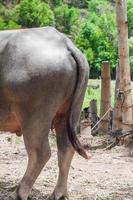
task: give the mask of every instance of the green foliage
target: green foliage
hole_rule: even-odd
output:
[[[133,1],[131,0],[127,0],[127,4],[128,14],[127,12],[128,16],[128,24],[129,32],[129,36],[133,36]]]
[[[129,9],[128,13],[128,17],[129,29],[129,36],[133,36],[133,8]]]
[[[66,4],[62,4],[62,5],[54,9],[56,10],[54,10],[55,16],[56,28],[62,32],[63,32],[67,34],[72,34],[73,30],[74,32],[78,25],[79,12],[78,9],[74,8],[75,7],[70,7]]]
[[[37,27],[41,26],[54,25],[54,15],[48,4],[44,3],[39,0],[22,0],[16,7],[16,13],[18,16],[18,23],[23,27]]]
[[[117,47],[116,36],[117,30],[116,32],[115,15],[115,11],[113,7],[107,1],[99,0],[101,1],[95,0],[90,0],[89,3],[88,14],[87,18],[85,22],[81,28],[79,34],[75,37],[75,41],[78,47],[85,53],[88,60],[90,64],[91,70],[91,78],[96,78],[100,75],[101,63],[104,59],[110,61],[111,65],[111,70],[113,78],[114,76],[114,71],[117,61]]]
[[[130,62],[131,72],[131,77],[133,80],[133,37],[130,37],[129,42],[130,58]]]
[[[21,27],[20,25],[15,22],[14,9],[10,10],[6,8],[6,7],[1,4],[0,5],[0,30],[13,29],[17,29]]]
[[[76,7],[83,8],[87,8],[88,4],[88,0],[72,0],[67,2],[69,2],[69,5]]]
[[[99,15],[103,12],[104,8],[108,5],[108,0],[89,0],[88,3],[88,8],[89,12],[95,12]]]
[[[63,2],[62,0],[43,0],[45,3],[50,4],[48,5],[52,8],[54,8],[61,5]]]
[[[4,30],[6,28],[6,24],[3,19],[4,18],[0,17],[0,30]]]

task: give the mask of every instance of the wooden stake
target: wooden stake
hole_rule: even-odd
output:
[[[110,106],[110,81],[111,83],[110,74],[110,66],[108,61],[104,61],[103,63],[102,61],[101,76],[101,102],[100,113],[100,117],[101,119],[108,110],[109,110]],[[99,127],[99,132],[102,133],[108,133],[110,120],[109,119],[109,111],[104,118],[102,120]]]
[[[92,122],[93,126],[92,124],[93,127],[97,122],[98,121],[97,110],[97,100],[94,99],[90,101],[90,110],[89,108],[90,114],[90,118]]]
[[[122,129],[122,114],[121,105],[121,101],[118,96],[119,94],[120,83],[120,79],[119,75],[120,73],[119,66],[117,66],[116,71],[116,77],[115,92],[115,97],[114,101],[115,103],[113,111],[113,124],[112,131],[113,131],[117,130]]]
[[[129,56],[128,37],[128,31],[127,12],[126,4],[125,0],[116,0],[116,11],[117,21],[118,37],[118,41],[119,59],[119,74],[120,84],[118,98],[120,102],[121,100],[122,121],[122,129],[123,131],[132,130],[133,116],[132,107],[131,88],[130,68],[129,65]]]

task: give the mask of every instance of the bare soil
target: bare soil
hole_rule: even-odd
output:
[[[75,155],[71,166],[68,184],[70,199],[73,200],[133,200],[133,158],[129,156],[126,149],[122,146],[118,146],[110,150],[99,149],[91,151],[93,157],[88,161],[84,160],[83,158],[76,154]],[[27,161],[27,155],[24,146],[22,138],[18,138],[15,136],[6,134],[0,136],[0,200],[5,200],[19,182],[23,175],[26,169]],[[51,158],[41,173],[36,182],[32,191],[31,196],[31,200],[45,200],[53,190],[56,183],[58,172],[56,151],[56,147],[55,136],[51,135],[50,138],[52,154]],[[101,137],[94,137],[90,136],[88,128],[83,133],[80,139],[85,142],[92,146],[96,145],[103,144],[105,138]]]

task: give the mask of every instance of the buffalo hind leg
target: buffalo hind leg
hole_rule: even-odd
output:
[[[39,123],[41,122],[37,118],[30,123],[29,124],[27,128],[26,126],[23,130],[24,133],[23,133],[25,145],[28,155],[28,164],[27,169],[24,176],[16,190],[10,197],[9,199],[18,200],[27,200],[30,193],[33,185],[41,171],[44,166],[49,159],[51,154],[50,147],[49,148],[48,134],[50,126],[50,123],[43,120],[43,122]]]
[[[57,184],[51,197],[50,198],[50,199],[55,200],[64,199],[68,199],[67,186],[67,182],[70,165],[75,151],[74,150],[68,138],[67,128],[66,121],[67,121],[66,116],[62,116],[60,117],[59,117],[55,120],[56,122],[54,126],[55,126],[57,142],[58,154],[58,158],[59,174]]]

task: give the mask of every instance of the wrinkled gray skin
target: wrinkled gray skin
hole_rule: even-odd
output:
[[[28,154],[28,165],[24,176],[16,190],[9,198],[15,200],[27,200],[33,185],[39,174],[51,155],[48,138],[49,130],[53,125],[56,131],[58,154],[59,174],[57,184],[51,197],[51,199],[59,199],[67,197],[67,181],[70,164],[75,151],[68,138],[67,120],[69,112],[69,121],[74,130],[77,125],[87,82],[88,69],[88,65],[84,57],[68,38],[53,28],[49,27],[44,28],[30,29],[10,31],[1,31],[0,34],[0,130],[6,130],[4,123],[4,121],[10,113],[14,113],[19,123],[24,139],[25,146]]]

